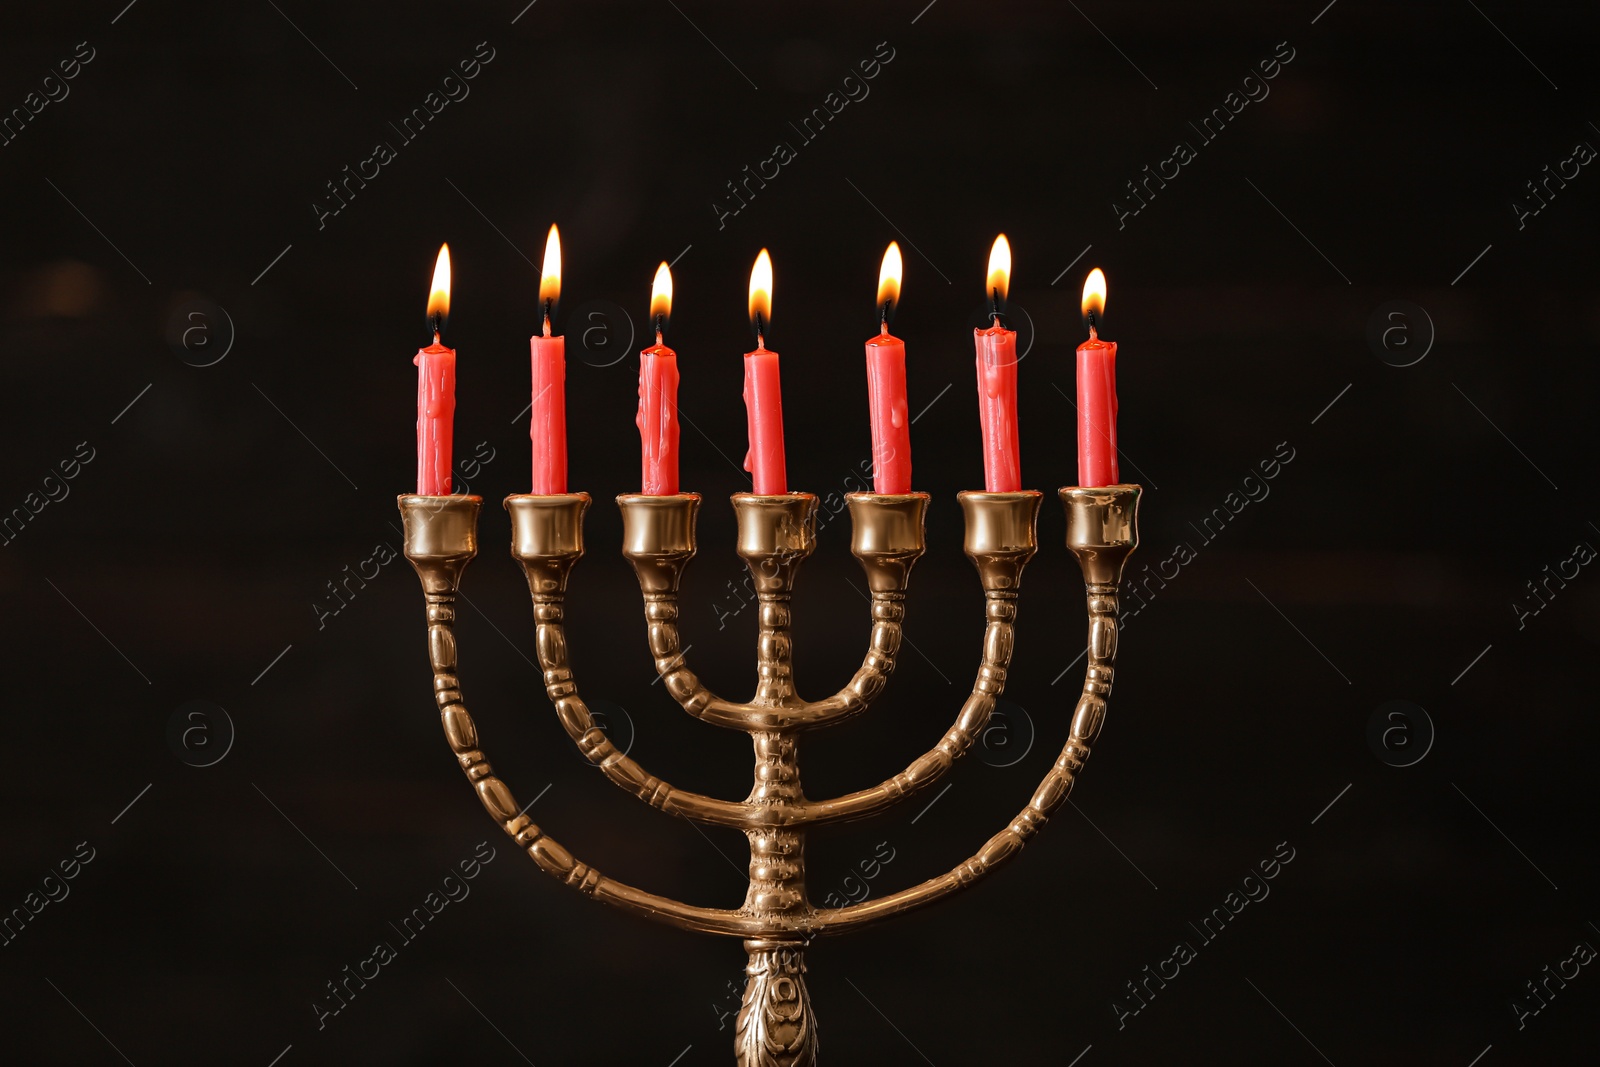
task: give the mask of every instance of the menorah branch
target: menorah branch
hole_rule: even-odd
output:
[[[806,823],[818,824],[867,818],[943,778],[986,727],[1002,692],[1012,652],[1017,596],[1022,570],[1036,552],[1035,526],[1042,495],[1031,491],[1014,493],[962,493],[959,499],[966,515],[968,532],[964,549],[977,567],[985,598],[985,624],[980,665],[974,685],[955,722],[937,744],[897,774],[872,787],[834,799],[806,801],[802,817]]]
[[[582,523],[591,499],[585,493],[554,495],[514,495],[505,501],[512,520],[512,553],[524,570],[532,598],[536,623],[536,647],[546,690],[562,725],[582,754],[615,784],[666,813],[714,824],[741,827],[750,822],[748,806],[679,789],[656,777],[614,746],[581,698],[571,667],[563,622],[566,587],[571,569],[583,554]]]
[[[542,870],[567,885],[604,902],[689,929],[716,934],[749,937],[761,933],[763,924],[740,912],[698,907],[644,891],[603,875],[579,860],[524,815],[509,787],[495,775],[479,745],[478,732],[463,699],[458,673],[455,602],[464,568],[477,555],[476,526],[482,498],[469,495],[439,496],[400,496],[405,538],[405,554],[417,571],[424,587],[427,612],[429,657],[434,676],[434,692],[448,744],[486,810]]]
[[[1064,488],[1058,491],[1067,513],[1067,545],[1078,559],[1084,576],[1089,620],[1085,682],[1073,716],[1069,738],[1059,757],[1035,791],[1027,807],[970,858],[939,877],[882,898],[816,913],[812,927],[818,933],[833,933],[926,906],[980,880],[1015,855],[1065,801],[1090,751],[1089,745],[1102,725],[1112,682],[1116,644],[1119,586],[1126,559],[1137,545],[1137,511],[1140,489],[1134,485],[1120,485],[1098,488]]]
[[[905,590],[912,564],[923,552],[923,523],[928,497],[920,493],[890,496],[860,493],[848,497],[855,533],[852,550],[865,570],[869,590],[871,629],[864,661],[849,681],[830,697],[808,702],[797,696],[789,663],[789,599],[799,566],[814,550],[815,496],[795,492],[774,498],[740,493],[733,500],[740,523],[740,554],[749,569],[758,604],[758,682],[756,695],[744,703],[718,697],[691,671],[680,632],[678,593],[683,572],[695,552],[694,530],[700,501],[699,495],[653,496],[630,494],[617,497],[624,521],[624,555],[635,567],[645,604],[648,644],[664,688],[694,717],[727,728],[814,728],[863,713],[883,688],[893,670],[902,637]]]

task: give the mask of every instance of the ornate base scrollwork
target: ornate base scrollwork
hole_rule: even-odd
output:
[[[749,955],[746,990],[736,1024],[735,1041],[738,1067],[815,1067],[817,1054],[817,1028],[804,978],[803,942],[793,941],[746,940],[744,945]]]

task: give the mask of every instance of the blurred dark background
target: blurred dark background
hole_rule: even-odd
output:
[[[810,795],[852,790],[895,772],[948,728],[977,665],[982,599],[960,544],[955,493],[982,481],[970,343],[990,240],[1004,229],[1015,249],[1014,315],[1027,322],[1021,412],[1024,482],[1047,491],[1075,480],[1072,359],[1082,275],[1099,264],[1111,284],[1105,335],[1120,342],[1123,476],[1145,484],[1139,576],[1187,545],[1194,555],[1126,625],[1109,721],[1070,805],[1011,867],[939,907],[810,951],[826,1063],[1429,1064],[1592,1062],[1600,979],[1594,971],[1593,656],[1600,632],[1594,492],[1597,202],[1593,5],[1307,3],[705,3],[206,4],[113,0],[13,14],[0,49],[0,324],[6,378],[0,480],[8,658],[0,1056],[25,1064],[727,1064],[742,949],[601,909],[542,876],[487,819],[447,754],[430,697],[420,591],[402,559],[336,602],[327,586],[398,546],[394,495],[413,488],[414,353],[437,244],[454,249],[459,458],[493,457],[462,479],[491,502],[527,488],[527,351],[545,228],[562,225],[572,486],[596,497],[568,611],[579,683],[645,765],[678,785],[735,797],[749,789],[749,742],[688,719],[656,688],[612,496],[638,487],[635,374],[654,265],[675,259],[685,487],[708,497],[683,620],[701,676],[732,695],[752,684],[752,612],[738,612],[728,494],[742,488],[745,277],[760,246],[773,252],[792,487],[841,494],[869,454],[862,352],[883,245],[900,240],[908,272],[894,330],[908,342],[916,486],[935,495],[898,675],[873,714],[806,743]],[[505,512],[488,506],[461,627],[464,679],[488,752],[538,822],[606,873],[709,905],[741,899],[743,839],[664,818],[602,781],[567,742],[539,688],[525,588],[504,552]],[[938,795],[814,841],[812,896],[881,894],[945,871],[1021,808],[1065,739],[1084,627],[1078,577],[1052,500],[1026,585],[1006,713]],[[805,694],[832,691],[860,659],[867,617],[842,518],[826,525],[797,597],[798,671]],[[496,856],[412,943],[394,928],[486,840]],[[327,989],[382,942],[398,955],[336,1014]],[[733,215],[727,188],[781,143],[795,156]],[[1137,211],[1127,188],[1183,141],[1195,154]],[[395,155],[334,214],[328,188],[383,143]],[[854,95],[809,143],[792,128],[833,93]],[[411,144],[394,127],[433,92],[448,100]],[[1192,129],[1233,94],[1238,112],[1211,142]],[[1164,987],[1144,983],[1184,941],[1195,954]],[[1241,910],[1212,942],[1194,928],[1230,900]],[[1244,882],[1276,853],[1293,855],[1270,882]]]

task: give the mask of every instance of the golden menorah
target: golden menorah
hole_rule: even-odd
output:
[[[886,684],[899,652],[909,571],[924,551],[927,494],[851,493],[852,551],[866,572],[871,602],[871,634],[864,662],[845,686],[823,701],[801,700],[793,679],[790,600],[800,563],[814,551],[816,496],[736,494],[737,550],[750,571],[759,602],[756,694],[746,702],[727,701],[709,690],[687,666],[678,626],[680,578],[694,552],[698,494],[619,496],[624,528],[623,553],[636,571],[643,595],[650,651],[663,686],[695,719],[750,733],[755,751],[754,787],[748,798],[736,802],[681,790],[652,775],[612,744],[577,693],[562,619],[569,571],[583,554],[582,529],[588,494],[514,495],[504,501],[512,520],[512,554],[525,571],[535,614],[537,651],[546,690],[568,735],[607,778],[655,808],[690,820],[742,830],[750,843],[749,888],[742,907],[704,908],[652,893],[598,873],[534,824],[487,761],[463,699],[458,669],[454,604],[464,569],[477,552],[478,495],[400,496],[407,554],[424,588],[435,696],[449,745],[487,811],[543,871],[590,897],[681,928],[744,939],[747,982],[734,1032],[739,1067],[812,1067],[817,1057],[817,1026],[804,980],[804,949],[815,936],[839,933],[929,904],[975,883],[1016,853],[1066,799],[1105,715],[1117,642],[1118,591],[1126,558],[1137,544],[1138,485],[1060,489],[1067,516],[1067,546],[1077,557],[1085,580],[1089,627],[1085,681],[1071,721],[1069,740],[1024,809],[972,856],[947,872],[908,889],[841,907],[814,907],[806,894],[804,843],[808,828],[873,816],[939,781],[984,730],[1003,691],[1011,655],[1021,573],[1037,549],[1036,524],[1042,496],[1037,491],[959,493],[966,524],[964,549],[977,568],[986,603],[982,655],[972,692],[939,742],[898,774],[871,787],[828,800],[809,799],[801,789],[798,735],[863,714]]]

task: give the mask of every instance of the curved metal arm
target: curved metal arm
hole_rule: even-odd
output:
[[[986,591],[986,621],[982,662],[972,691],[959,712],[955,722],[938,743],[897,774],[872,787],[827,800],[806,800],[796,822],[819,824],[862,819],[890,807],[906,797],[940,780],[952,767],[955,761],[967,752],[988,723],[1002,691],[1013,645],[1013,630],[1016,607],[1015,593]]]
[[[852,552],[864,569],[869,591],[872,623],[868,649],[858,670],[840,690],[827,699],[808,703],[802,713],[790,719],[797,728],[811,728],[836,723],[863,713],[884,689],[894,669],[902,639],[906,592],[912,567],[925,551],[925,518],[929,497],[924,493],[891,494],[851,493],[846,497],[852,520]]]
[[[886,686],[895,666],[903,634],[904,606],[904,589],[875,590],[870,593],[870,611],[872,622],[867,649],[862,663],[849,681],[832,696],[820,701],[806,702],[803,708],[791,713],[786,722],[798,728],[811,728],[836,723],[863,713]]]
[[[790,622],[788,604],[799,563],[813,551],[816,497],[798,492],[777,497],[736,494],[734,504],[739,523],[739,551],[750,571],[758,597],[758,692],[750,702],[727,701],[708,689],[688,666],[679,629],[678,587],[684,569],[695,552],[694,526],[701,497],[693,493],[667,497],[630,494],[617,497],[624,521],[624,554],[636,569],[644,599],[650,651],[664,687],[687,712],[704,721],[734,729],[803,729],[839,721],[865,711],[892,673],[902,634],[904,592],[912,564],[922,553],[926,494],[887,495],[860,493],[848,495],[854,527],[852,550],[866,570],[870,589],[872,626],[867,654],[849,682],[829,699],[803,702],[794,692],[790,662]]]
[[[724,727],[743,729],[745,705],[725,700],[705,686],[688,666],[677,622],[679,611],[677,592],[667,593],[645,593],[645,611],[648,627],[648,642],[655,669],[665,689],[683,709],[696,718]]]
[[[463,569],[476,554],[476,521],[482,498],[475,496],[401,496],[399,500],[405,527],[405,553],[421,577],[427,605],[429,659],[434,675],[434,691],[448,743],[486,810],[542,870],[582,893],[632,912],[703,932],[733,936],[754,936],[762,924],[738,911],[697,907],[645,891],[603,875],[578,859],[524,815],[507,785],[496,776],[480,748],[476,727],[463,702],[457,667],[454,603]]]
[[[626,494],[616,498],[624,523],[623,552],[636,571],[645,603],[648,643],[658,677],[669,694],[692,716],[726,727],[742,727],[741,705],[726,701],[704,686],[687,665],[678,627],[678,588],[682,572],[695,553],[695,524],[701,497],[697,494],[687,493],[665,496]]]
[[[562,725],[583,754],[615,784],[662,811],[688,819],[741,828],[749,826],[757,811],[745,802],[724,800],[676,788],[650,773],[615,747],[581,698],[571,667],[563,622],[565,589],[570,570],[582,555],[582,519],[591,499],[585,493],[552,496],[514,495],[505,500],[513,525],[512,553],[525,571],[533,602],[536,625],[536,645],[546,692]]]
[[[1041,497],[1036,491],[1011,494],[964,493],[959,496],[968,521],[965,550],[976,566],[984,589],[986,622],[982,658],[972,690],[953,725],[936,746],[909,764],[903,771],[877,785],[830,800],[806,801],[797,822],[823,823],[865,818],[938,781],[968,749],[986,726],[1003,691],[1013,649],[1018,589],[1022,570],[1036,551],[1036,519]]]
[[[1139,487],[1112,486],[1094,489],[1072,488],[1059,491],[1068,512],[1067,544],[1079,560],[1085,579],[1089,624],[1085,681],[1073,715],[1070,737],[1055,764],[1041,781],[1028,805],[973,856],[946,873],[905,890],[878,899],[815,912],[810,929],[815,933],[835,932],[928,905],[983,878],[1017,853],[1067,799],[1077,774],[1081,770],[1103,720],[1114,677],[1113,667],[1117,648],[1118,591],[1124,562],[1137,543],[1136,518]]]

